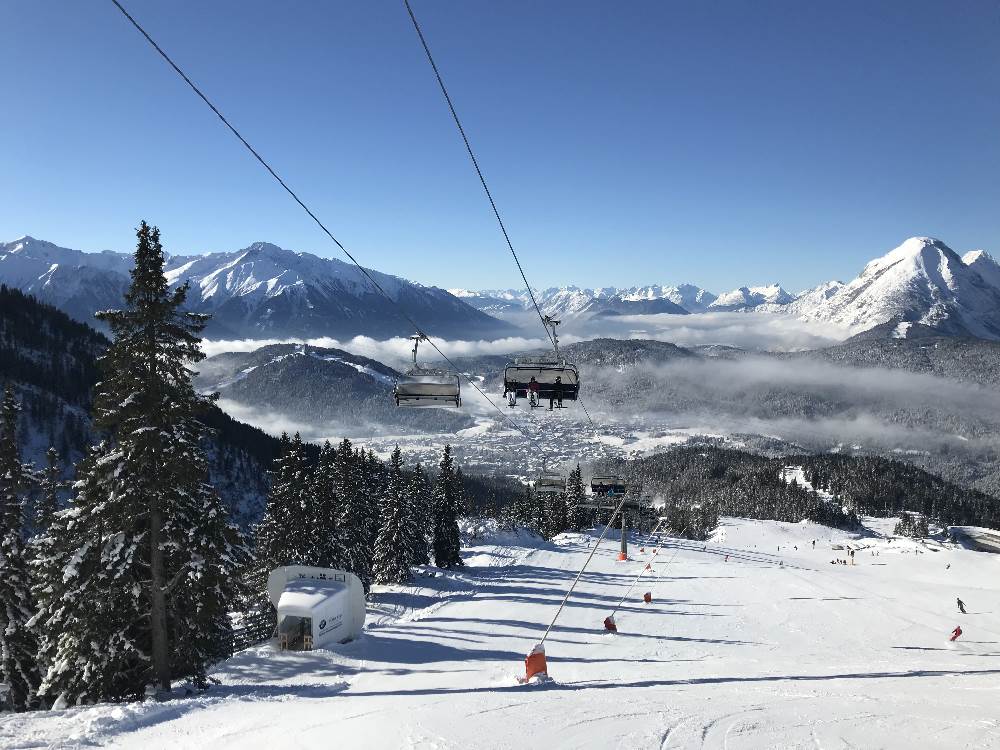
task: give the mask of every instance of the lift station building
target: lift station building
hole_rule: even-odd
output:
[[[359,636],[363,629],[366,612],[363,585],[358,577],[347,571],[305,566],[284,566],[271,571],[268,577],[268,590],[270,601],[277,611],[277,636],[280,649],[309,650],[351,640]]]

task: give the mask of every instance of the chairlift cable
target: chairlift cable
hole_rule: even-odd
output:
[[[526,277],[525,272],[513,245],[508,232],[484,176],[439,70],[411,6],[409,0],[403,0],[405,6],[446,102],[473,165],[499,225],[507,245],[514,259],[548,339],[555,349],[555,343],[545,322],[544,316],[535,297],[531,286]]]
[[[543,645],[551,630],[562,611],[569,598],[592,559],[618,514],[622,509],[627,499],[623,496],[621,500],[605,526],[604,530],[595,544],[593,549],[564,596],[553,618],[546,629],[539,643]]]
[[[403,0],[404,4],[448,107],[472,163],[499,225],[507,245],[513,257],[547,337],[558,355],[558,349],[525,273],[502,218],[454,105],[419,23],[408,0]],[[597,428],[586,407],[577,396],[591,426],[596,435]]]
[[[332,233],[308,206],[290,187],[186,74],[124,7],[118,0],[110,0],[116,7],[157,52],[212,111],[254,157],[330,239],[361,272],[377,291],[389,301],[416,331],[423,334],[424,330],[385,290],[372,275]],[[449,366],[460,376],[465,378],[505,420],[524,436],[528,437],[527,433],[502,410],[475,382],[472,377],[461,371],[429,336],[427,341]]]

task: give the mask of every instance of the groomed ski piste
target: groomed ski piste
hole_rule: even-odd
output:
[[[893,521],[866,519],[864,531],[855,534],[821,526],[725,518],[707,543],[665,537],[654,564],[616,615],[618,634],[606,633],[602,624],[651,555],[652,547],[633,537],[629,562],[617,562],[618,538],[604,539],[546,642],[549,681],[520,685],[526,654],[540,638],[598,534],[563,534],[549,543],[527,534],[503,534],[485,522],[473,540],[465,523],[464,568],[453,572],[421,567],[411,585],[374,588],[363,637],[334,649],[283,654],[267,643],[239,653],[214,670],[218,684],[202,695],[124,705],[101,705],[6,716],[0,722],[2,747],[239,748],[647,748],[1000,748],[1000,557],[939,542],[889,539]],[[855,548],[854,566],[830,562],[849,557],[844,545]],[[947,640],[957,624],[964,630],[957,642]],[[969,613],[958,614],[955,597],[962,597]]]

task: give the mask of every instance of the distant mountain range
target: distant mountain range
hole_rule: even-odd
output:
[[[751,312],[780,314],[807,320],[833,323],[853,333],[877,329],[899,337],[929,329],[938,334],[972,336],[1000,341],[1000,265],[983,249],[959,256],[941,240],[914,236],[885,255],[868,263],[858,277],[848,283],[829,281],[793,296],[778,284],[746,286],[717,295],[694,285],[586,289],[578,287],[550,288],[534,293],[543,312],[561,319],[578,321],[610,315],[685,314],[720,312]],[[490,290],[479,292],[453,288],[452,293],[479,309],[504,318],[530,309],[531,303],[526,290]]]
[[[1000,341],[1000,265],[986,252],[978,249],[961,257],[940,240],[917,236],[867,264],[858,277],[847,283],[833,280],[795,295],[778,284],[746,286],[717,295],[695,285],[582,288],[573,286],[535,291],[542,312],[577,325],[624,316],[749,312],[776,314],[833,324],[853,334],[872,329],[903,337],[919,332],[918,325],[946,335],[968,335]],[[288,338],[410,335],[412,327],[352,264],[256,242],[240,251],[168,257],[167,274],[171,284],[191,283],[190,305],[193,310],[212,314],[208,338]],[[28,237],[0,245],[0,282],[33,295],[82,321],[92,322],[94,311],[120,306],[132,257],[114,252],[84,253]],[[532,310],[528,290],[447,290],[419,285],[372,270],[372,275],[403,310],[433,335],[456,339],[496,339],[515,334]]]
[[[391,306],[355,266],[338,260],[288,250],[261,241],[241,250],[194,256],[168,256],[167,276],[172,286],[190,282],[190,309],[213,315],[206,334],[210,338],[276,338],[365,335],[379,337],[413,334],[413,326],[399,313],[399,307],[431,334],[449,338],[494,339],[513,333],[515,329],[436,287],[426,287],[375,271],[369,271],[396,304]],[[130,255],[112,252],[86,253],[28,237],[0,244],[0,283],[24,291],[82,321],[92,323],[94,311],[120,307],[132,262]]]

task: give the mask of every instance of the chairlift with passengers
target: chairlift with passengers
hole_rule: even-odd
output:
[[[555,351],[555,357],[518,357],[504,368],[504,396],[507,397],[509,408],[515,408],[517,398],[528,398],[530,406],[534,408],[541,406],[541,400],[550,399],[550,408],[564,408],[563,400],[574,401],[578,399],[580,381],[577,366],[562,358],[559,351],[556,327],[561,322],[549,316],[544,316],[543,321],[547,329],[551,328],[552,339]]]
[[[419,365],[417,358],[419,342],[428,340],[426,335],[419,332],[409,338],[414,342],[412,351],[413,365],[408,371],[397,379],[393,392],[397,406],[415,407],[445,405],[461,406],[460,375],[441,369],[423,367]]]
[[[624,479],[616,475],[610,474],[593,476],[591,480],[591,490],[594,495],[603,496],[619,496],[624,494],[628,491],[628,486]]]

